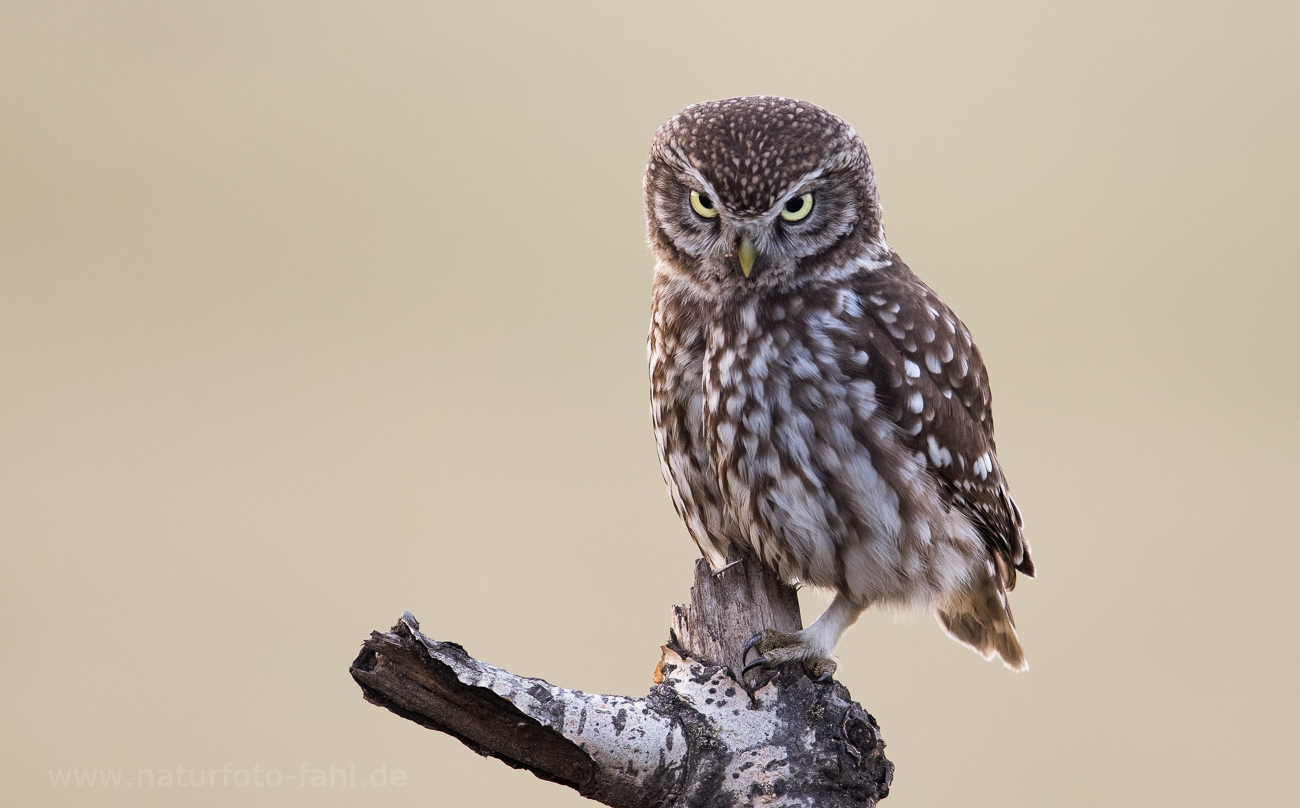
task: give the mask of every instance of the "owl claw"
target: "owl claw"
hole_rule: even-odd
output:
[[[806,674],[815,682],[824,683],[831,681],[837,666],[834,660],[822,655],[798,633],[788,634],[766,629],[752,636],[742,651],[742,677],[751,670],[792,661],[801,661]],[[753,661],[748,661],[749,654],[755,650],[758,654]]]
[[[753,636],[744,647],[742,654],[742,665],[746,662],[748,656],[752,650],[762,639],[762,633]],[[753,666],[746,666],[741,673],[748,670]]]
[[[805,672],[816,683],[828,683],[833,681],[833,675],[837,669],[837,664],[834,660],[826,658],[810,658],[803,661]]]

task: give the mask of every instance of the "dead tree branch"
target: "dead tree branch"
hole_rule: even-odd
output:
[[[372,632],[350,670],[367,700],[429,728],[448,733],[477,752],[567,786],[592,799],[617,808],[756,806],[871,806],[887,795],[893,772],[876,723],[839,683],[814,684],[796,663],[751,678],[747,688],[735,675],[744,643],[758,626],[790,631],[800,628],[796,594],[755,561],[737,558],[740,563],[716,576],[698,561],[690,605],[674,607],[673,630],[647,697],[585,694],[514,674],[474,659],[457,643],[432,641],[419,632],[419,623],[407,612],[389,633]]]

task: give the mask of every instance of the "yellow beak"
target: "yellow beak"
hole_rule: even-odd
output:
[[[738,256],[742,271],[747,279],[750,276],[757,254],[756,248],[748,235],[742,237],[738,252]]]

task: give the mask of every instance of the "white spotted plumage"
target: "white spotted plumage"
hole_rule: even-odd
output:
[[[947,306],[907,268],[885,242],[871,163],[857,133],[830,113],[802,102],[760,97],[711,102],[689,108],[661,128],[652,150],[645,185],[650,241],[657,255],[649,345],[653,422],[666,483],[691,535],[716,568],[733,548],[752,554],[787,578],[834,590],[837,600],[813,626],[773,645],[768,658],[824,659],[860,612],[873,603],[932,608],[951,635],[987,656],[998,654],[1013,669],[1025,664],[1005,598],[1017,571],[1033,574],[1029,551],[994,450],[986,372],[969,333]],[[810,192],[815,201],[808,217],[793,225],[777,216],[787,202]],[[685,201],[691,190],[708,195],[718,214],[704,220]],[[741,242],[750,244],[753,267],[740,265]]]

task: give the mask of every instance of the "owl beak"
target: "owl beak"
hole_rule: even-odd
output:
[[[750,277],[757,255],[757,251],[749,235],[744,235],[738,249],[738,256],[742,271],[746,278]]]

